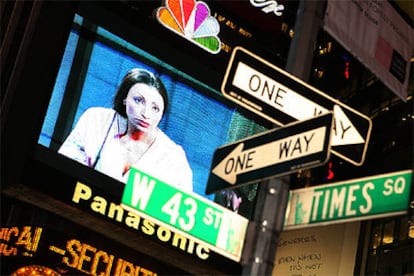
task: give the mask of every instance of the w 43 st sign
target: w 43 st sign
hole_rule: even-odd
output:
[[[290,74],[242,48],[236,47],[232,54],[221,89],[224,96],[243,107],[280,126],[296,121],[306,120],[332,111],[334,115],[331,152],[354,165],[363,165],[373,122],[369,118],[348,106],[316,89]]]

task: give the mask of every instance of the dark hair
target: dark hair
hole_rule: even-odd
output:
[[[156,76],[152,73],[144,69],[134,68],[129,71],[124,77],[116,93],[113,104],[113,108],[122,116],[126,118],[127,117],[124,103],[124,99],[127,97],[128,93],[132,86],[138,83],[143,83],[152,87],[156,88],[162,97],[164,102],[164,107],[163,116],[169,105],[168,95],[165,87],[160,78]]]

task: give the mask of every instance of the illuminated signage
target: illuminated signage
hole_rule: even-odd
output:
[[[45,266],[35,265],[31,265],[27,266],[21,267],[12,273],[11,274],[11,275],[16,276],[27,276],[40,275],[57,276],[61,276],[61,274],[50,268]]]
[[[308,227],[312,224],[346,221],[359,220],[375,217],[393,216],[405,213],[408,207],[412,177],[412,171],[409,170],[379,175],[330,184],[295,190],[291,191],[290,200],[285,225],[285,229]]]
[[[196,194],[182,191],[148,175],[134,168],[133,168],[123,193],[121,205],[128,210],[139,213],[141,216],[154,219],[162,225],[169,228],[176,230],[184,236],[195,239],[218,253],[236,261],[240,261],[248,221],[247,219],[223,207]]]
[[[121,207],[118,203],[112,202],[100,195],[94,194],[94,190],[89,186],[83,183],[77,182],[72,197],[72,202],[76,204],[85,204],[89,205],[90,210],[96,214],[110,219],[144,235],[152,237],[179,250],[195,256],[202,260],[207,260],[210,256],[210,251],[208,247],[197,242],[192,239],[183,236],[153,222],[154,220],[144,219],[137,215],[136,212],[128,212]]]
[[[43,229],[41,227],[24,226],[20,227],[4,227],[0,229],[0,256],[32,256],[37,250],[40,238],[42,234]]]
[[[362,165],[365,158],[372,126],[371,119],[366,116],[310,86],[297,78],[241,47],[236,47],[232,54],[221,89],[224,96],[249,110],[278,125],[284,125],[297,120],[304,120],[333,111],[334,117],[332,139],[332,153],[355,165]]]
[[[322,165],[329,159],[331,130],[332,122],[332,112],[309,120],[291,124],[285,127],[272,130],[253,136],[219,148],[215,152],[213,160],[212,169],[206,191],[206,193],[212,193],[220,190],[290,173],[303,169]]]
[[[113,102],[114,94],[122,82],[122,77],[133,68],[140,68],[150,71],[161,79],[167,89],[169,101],[168,108],[158,126],[172,141],[181,146],[185,152],[193,177],[193,191],[203,196],[209,172],[212,154],[216,148],[227,141],[229,131],[233,129],[233,117],[234,109],[224,104],[220,97],[211,97],[212,93],[218,93],[215,89],[199,82],[191,76],[168,64],[149,53],[101,27],[93,34],[100,38],[94,42],[93,48],[97,50],[98,55],[92,54],[87,59],[88,63],[87,70],[83,75],[75,74],[76,78],[72,82],[80,82],[79,90],[67,89],[72,83],[70,76],[83,61],[76,63],[70,53],[86,50],[75,42],[82,39],[88,39],[89,36],[84,37],[85,32],[77,32],[75,27],[71,33],[55,85],[39,138],[39,144],[53,151],[60,149],[72,129],[76,126],[82,116],[88,109],[97,107],[114,108]],[[73,25],[82,28],[89,17],[83,17],[76,15]],[[98,138],[98,132],[97,136],[93,146],[100,145],[104,151],[111,141]],[[160,175],[165,175],[151,156],[152,163],[143,162],[155,171],[160,171]],[[113,177],[107,170],[103,170],[97,162],[94,169]],[[215,113],[215,117],[205,116],[204,106],[208,106],[210,112]],[[94,151],[87,154],[89,158],[96,160],[98,151]],[[109,122],[95,128],[102,130],[110,127]],[[199,144],[199,136],[211,137]],[[199,152],[204,152],[204,161],[200,163]],[[143,36],[138,40],[143,42],[147,40],[147,36]],[[168,51],[168,44],[164,43],[162,49]],[[102,132],[99,136],[104,139],[106,133]],[[75,156],[71,154],[67,157],[77,160]],[[82,95],[79,99],[74,95],[78,93]],[[170,148],[166,146],[165,151],[170,152]],[[104,43],[111,41],[117,44]],[[89,51],[83,55],[90,55]],[[209,128],[202,127],[209,124]],[[112,60],[109,64],[106,60]],[[65,106],[71,107],[66,110]],[[172,124],[171,122],[181,122]],[[87,162],[83,164],[88,166]]]
[[[158,274],[140,265],[116,256],[108,252],[99,249],[89,244],[76,239],[68,239],[64,248],[54,245],[49,245],[49,251],[62,256],[61,262],[67,266],[82,272],[88,275],[102,275],[100,274],[117,276],[124,275],[156,275]]]
[[[250,0],[250,4],[254,6],[254,7],[261,8],[261,10],[265,13],[269,13],[273,12],[276,16],[281,16],[284,9],[284,5],[278,4],[278,2],[274,0]]]
[[[76,238],[56,238],[56,231],[47,230],[42,227],[26,226],[21,226],[17,227],[4,227],[0,229],[0,256],[8,257],[21,256],[33,258],[41,255],[41,259],[45,257],[54,259],[59,258],[58,263],[76,271],[81,272],[87,275],[110,275],[114,276],[127,275],[158,275],[153,270],[141,264],[133,262],[123,257],[117,256],[109,251],[98,248],[88,243]],[[17,271],[21,274],[22,270]]]
[[[158,8],[156,16],[160,24],[177,34],[198,46],[211,53],[216,54],[220,52],[221,46],[221,42],[217,35],[220,31],[220,27],[216,19],[210,15],[210,10],[207,4],[201,1],[189,0],[165,0],[165,6]]]

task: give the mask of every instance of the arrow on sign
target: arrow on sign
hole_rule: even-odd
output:
[[[221,89],[224,96],[245,108],[278,125],[283,126],[292,122],[309,119],[330,112],[334,112],[334,117],[332,133],[332,153],[355,165],[362,165],[365,157],[372,126],[370,118],[318,90],[270,63],[240,47],[235,47],[231,57]]]
[[[333,110],[334,114],[334,123],[333,130],[332,145],[335,146],[342,145],[361,144],[365,143],[365,140],[354,125],[352,123],[350,119],[346,115],[339,105],[335,105]]]
[[[305,120],[331,111],[301,95],[293,90],[242,62],[239,62],[233,78],[232,84],[242,90],[245,91],[254,97],[278,110],[279,110],[297,120]],[[356,144],[360,144],[365,142],[365,140],[358,131],[351,121],[346,115],[339,105],[333,105],[334,119],[332,143],[333,146]]]
[[[271,166],[315,153],[323,151],[327,127],[321,127],[303,133],[254,147],[245,149],[245,143],[241,143],[232,151],[214,168],[212,172],[224,180],[233,185],[236,183],[237,175]]]
[[[332,112],[307,120],[293,123],[286,126],[268,131],[224,146],[217,149],[214,154],[212,164],[212,169],[208,181],[206,191],[207,194],[238,185],[242,185],[293,172],[322,165],[329,159],[333,116]]]

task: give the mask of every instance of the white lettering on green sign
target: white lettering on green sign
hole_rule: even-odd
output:
[[[412,175],[412,171],[403,171],[399,172],[386,174],[342,182],[291,191],[291,198],[289,208],[289,212],[286,218],[285,228],[293,228],[294,226],[340,220],[353,220],[360,219],[371,216],[386,216],[406,212],[408,206]]]
[[[136,184],[133,187],[132,197],[131,204],[133,206],[137,206],[139,202],[140,204],[138,208],[142,210],[145,209],[152,192],[155,184],[155,180],[150,180],[147,176],[139,174],[133,174],[133,182]]]
[[[194,199],[190,198],[186,198],[182,203],[182,193],[176,193],[173,197],[163,205],[161,210],[166,214],[170,216],[169,223],[173,225],[177,226],[183,230],[188,231],[192,230],[195,224],[195,215],[197,211],[197,204]],[[185,213],[184,216],[181,216],[180,209],[183,208]],[[178,220],[178,225],[176,224]]]
[[[362,185],[354,185],[321,189],[320,190],[316,189],[314,193],[311,221],[315,221],[322,220],[353,216],[359,214],[367,214],[372,208],[372,199],[369,192],[375,189],[373,183],[369,182]]]
[[[223,207],[196,194],[182,191],[134,168],[131,168],[130,176],[123,192],[121,205],[126,209],[135,212],[141,216],[153,219],[161,224],[174,230],[178,230],[181,234],[190,238],[194,238],[207,245],[213,250],[236,261],[240,260],[243,245],[248,221],[247,219]]]

